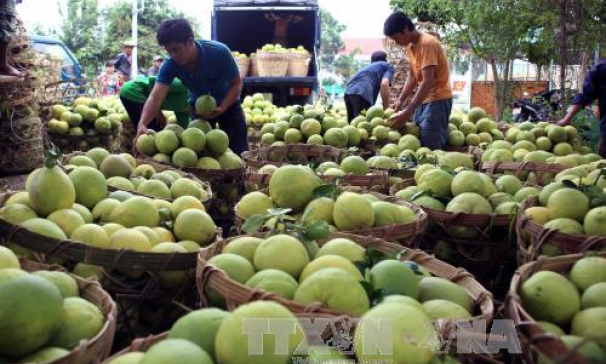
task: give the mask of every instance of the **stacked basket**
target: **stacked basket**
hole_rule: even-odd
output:
[[[19,21],[18,29],[10,44],[10,51],[12,55],[12,64],[26,74],[25,79],[9,82],[0,83],[0,123],[0,174],[9,175],[27,173],[41,164],[43,156],[43,142],[41,121],[37,116],[37,111],[32,106],[35,100],[35,93],[38,82],[32,71],[35,66],[31,61],[32,57],[29,49],[27,36],[23,24]]]

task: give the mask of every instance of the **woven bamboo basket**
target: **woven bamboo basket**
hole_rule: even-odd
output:
[[[534,173],[537,177],[538,184],[542,185],[551,181],[555,175],[565,170],[564,166],[557,164],[549,164],[526,162],[493,162],[489,163],[482,163],[480,170],[492,176],[504,173],[512,174],[521,179],[525,179],[528,173]]]
[[[283,146],[273,146],[257,149],[259,150],[243,152],[242,156],[248,167],[250,167],[258,169],[267,164],[272,164],[278,166],[286,164],[299,164],[320,163],[330,161],[339,163],[348,155],[348,151],[324,145],[292,144]]]
[[[417,241],[427,228],[429,221],[429,217],[423,208],[405,201],[395,196],[389,196],[351,186],[343,186],[342,188],[346,191],[371,194],[381,201],[388,202],[407,207],[413,210],[417,217],[417,221],[406,224],[402,224],[374,227],[361,230],[351,231],[344,231],[343,233],[365,236],[369,236],[376,237],[401,244],[408,247],[416,246],[419,242]],[[236,230],[239,234],[244,234],[242,226],[246,220],[236,212],[234,207],[235,220],[234,223]]]
[[[207,287],[216,292],[226,300],[227,307],[231,310],[241,305],[258,300],[272,300],[285,306],[299,317],[314,318],[341,318],[345,320],[352,318],[351,315],[331,310],[321,305],[317,304],[306,306],[264,291],[254,290],[230,279],[223,271],[208,263],[209,259],[221,253],[224,248],[234,238],[219,242],[201,250],[199,255],[196,276],[198,291],[203,305],[207,303],[206,291]],[[433,275],[447,279],[460,285],[474,300],[475,313],[474,320],[486,320],[487,324],[492,321],[494,310],[491,294],[467,272],[453,267],[419,250],[413,249],[405,249],[402,260],[408,260],[413,261],[427,269]],[[333,233],[329,239],[341,237],[351,239],[365,248],[372,247],[384,253],[389,254],[400,252],[404,248],[400,246],[375,237],[355,235],[340,233]],[[454,321],[448,322],[436,322],[439,332],[447,337],[453,327]],[[324,241],[320,242],[321,246]]]
[[[95,147],[101,147],[107,150],[111,153],[119,153],[121,150],[121,128],[117,129],[113,129],[109,134],[83,135],[77,135],[59,134],[47,132],[47,134],[52,143],[56,145],[63,153],[70,153],[80,151],[87,151]]]
[[[151,348],[155,344],[159,342],[168,338],[168,333],[165,333],[157,335],[150,335],[146,337],[133,340],[131,344],[126,348],[116,353],[112,356],[103,361],[102,364],[106,364],[123,355],[128,353],[135,352],[145,352]]]
[[[144,156],[139,156],[138,158],[143,160],[147,164],[162,166],[169,168],[178,169],[184,172],[195,176],[199,179],[210,183],[213,191],[215,191],[225,184],[230,184],[235,182],[239,183],[243,183],[244,176],[246,171],[245,167],[233,169],[205,169],[190,167],[178,167],[172,164],[158,161],[150,157]]]
[[[291,53],[286,74],[287,77],[304,77],[308,76],[309,71],[309,67],[311,59],[310,55],[304,54]]]
[[[9,242],[48,256],[55,256],[69,261],[101,266],[110,271],[117,269],[127,269],[135,271],[148,271],[155,272],[185,270],[193,268],[196,263],[196,253],[173,253],[169,254],[145,252],[145,253],[122,249],[118,250],[98,248],[78,242],[69,240],[59,240],[40,235],[20,226],[14,225],[0,218],[0,235],[5,243]],[[13,194],[9,192],[0,194],[0,207]],[[217,229],[213,242],[220,238],[221,230]]]
[[[236,57],[235,59],[239,70],[240,77],[243,78],[248,76],[251,62],[250,58],[246,57],[247,58],[240,57]]]
[[[210,208],[212,201],[213,194],[210,183],[201,180],[197,177],[191,173],[187,173],[179,169],[173,168],[163,164],[151,162],[150,160],[146,159],[135,158],[137,165],[146,164],[151,165],[156,171],[158,173],[169,170],[179,173],[182,177],[190,179],[199,184],[205,191],[207,196],[202,202],[207,209]],[[69,154],[62,157],[62,164],[67,164],[70,159],[75,156],[83,156],[86,154],[82,152],[75,152]],[[108,190],[111,192],[119,190],[114,187],[108,185]],[[135,191],[128,191],[135,195],[142,195]],[[149,196],[145,196],[148,197],[158,199],[157,197]],[[163,199],[172,202],[172,199]]]
[[[454,213],[423,207],[429,216],[428,226],[417,247],[435,254],[449,263],[469,270],[492,292],[500,297],[505,294],[506,276],[515,269],[515,239],[510,233],[516,216],[502,214],[496,215]],[[406,187],[415,185],[414,179],[409,179],[395,185],[389,190],[393,194]],[[445,253],[441,245],[445,245],[452,248]],[[460,231],[465,229],[464,236]]]
[[[536,260],[541,254],[542,248],[548,244],[562,252],[563,255],[585,253],[589,251],[602,251],[606,250],[606,237],[565,233],[554,229],[546,229],[541,225],[535,222],[527,215],[523,213],[527,208],[538,206],[538,200],[535,196],[524,200],[517,216],[516,225],[518,256],[518,260],[521,265]]]
[[[346,175],[341,177],[324,175],[319,176],[322,180],[329,183],[333,182],[339,178],[339,184],[344,186],[359,187],[369,191],[380,192],[385,192],[389,177],[386,172],[379,170],[371,170],[367,175]],[[244,182],[247,192],[255,191],[268,188],[271,177],[271,175],[267,174],[258,173],[258,170],[250,167],[245,176],[245,182]]]
[[[255,53],[254,53],[250,55],[250,76],[253,77],[259,77],[258,62],[257,57]]]
[[[42,135],[42,125],[39,119],[33,115],[21,118],[15,118],[3,119],[0,116],[0,174],[5,175],[10,175],[27,173],[40,166],[43,162],[44,143]]]
[[[550,258],[542,257],[538,260],[521,266],[515,273],[512,280],[505,308],[510,319],[514,321],[522,346],[522,355],[525,363],[532,364],[538,363],[537,351],[554,363],[579,364],[589,364],[590,362],[585,358],[568,349],[566,345],[557,336],[547,333],[524,308],[519,294],[523,283],[535,273],[539,271],[553,271],[562,274],[567,274],[575,263],[585,255],[575,254]],[[606,253],[602,252],[598,255],[606,258]]]
[[[259,77],[285,77],[288,67],[290,59],[288,53],[267,53],[261,52],[256,54],[257,64],[258,69]]]
[[[115,303],[107,292],[103,290],[100,284],[93,280],[86,280],[74,275],[71,275],[76,281],[79,287],[81,297],[95,305],[102,313],[105,319],[105,322],[102,328],[96,336],[90,340],[82,342],[66,356],[48,363],[49,364],[86,364],[97,363],[108,357],[111,351],[116,327],[117,308]],[[59,270],[64,271],[63,267],[59,266],[52,266],[23,259],[20,260],[22,269],[29,272],[33,272],[43,270]]]

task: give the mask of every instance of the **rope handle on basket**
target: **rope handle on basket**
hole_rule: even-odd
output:
[[[541,249],[547,242],[552,235],[558,231],[559,230],[551,229],[543,229],[539,235],[539,236],[535,245],[536,245],[536,249],[531,253],[531,260],[535,260],[536,258],[540,253]]]
[[[593,247],[601,244],[602,245],[606,246],[606,238],[599,236],[591,236],[587,238],[583,241],[583,242],[579,247],[579,248],[581,252],[585,252],[592,249]]]
[[[201,307],[209,307],[209,301],[205,293],[205,288],[212,275],[217,274],[226,274],[222,270],[218,268],[213,265],[205,263],[205,264],[202,268],[197,270],[196,275],[196,279],[199,293],[200,297]]]
[[[307,313],[316,313],[320,311],[325,308],[324,304],[320,302],[315,302],[311,303],[304,308],[304,312]]]

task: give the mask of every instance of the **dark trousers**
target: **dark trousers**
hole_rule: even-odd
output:
[[[344,99],[346,105],[348,117],[348,121],[351,123],[352,120],[361,114],[361,111],[366,110],[371,106],[369,102],[359,95],[355,94],[345,94]]]
[[[210,125],[218,124],[219,128],[227,134],[229,138],[229,147],[235,154],[239,155],[248,150],[247,129],[245,115],[239,101],[236,101],[233,105],[228,108],[223,114],[216,118],[207,120],[212,124]],[[193,107],[191,107],[192,118],[196,118]]]
[[[133,102],[127,99],[120,96],[120,99],[125,109],[131,120],[131,122],[135,130],[137,130],[141,117],[144,105],[139,103]],[[152,129],[156,131],[160,131],[164,126],[160,124],[159,120],[155,117],[149,125],[148,124],[148,129]]]

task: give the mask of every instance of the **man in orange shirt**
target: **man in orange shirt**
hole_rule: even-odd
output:
[[[412,118],[421,130],[421,144],[431,149],[445,149],[448,133],[448,122],[452,107],[452,94],[449,77],[449,67],[445,52],[439,40],[430,34],[417,31],[415,25],[404,13],[398,11],[391,14],[384,23],[384,34],[398,44],[407,48],[407,59],[410,64],[410,69],[405,86],[395,105],[397,113],[389,120],[389,124],[392,128],[399,129],[403,127],[406,122]],[[406,105],[407,100],[412,96],[407,105],[402,111],[402,106]],[[418,86],[417,91],[413,90]]]

